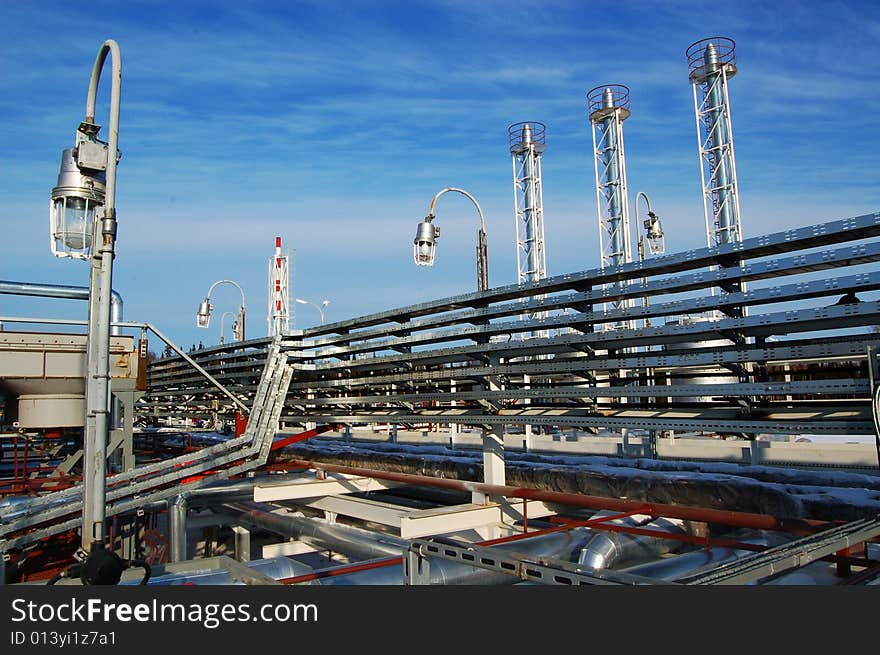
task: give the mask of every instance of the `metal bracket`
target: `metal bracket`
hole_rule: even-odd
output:
[[[430,558],[442,559],[502,573],[540,584],[569,586],[578,585],[613,585],[670,584],[654,579],[612,571],[594,569],[563,561],[527,556],[495,548],[475,545],[458,546],[448,541],[413,540],[406,554],[405,580],[407,584],[430,584]]]

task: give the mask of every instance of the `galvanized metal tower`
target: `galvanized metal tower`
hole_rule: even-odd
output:
[[[510,151],[512,156],[514,197],[516,220],[518,283],[533,282],[546,278],[546,257],[544,235],[541,157],[546,148],[545,134],[547,129],[543,123],[532,121],[516,123],[508,127]]]
[[[592,127],[598,212],[601,266],[603,268],[621,265],[632,260],[625,154],[623,134],[623,121],[630,116],[629,88],[622,85],[613,84],[599,86],[588,92],[588,104]]]
[[[268,278],[269,285],[268,296],[268,336],[272,337],[281,334],[287,334],[290,329],[289,261],[289,255],[282,253],[281,244],[281,237],[277,236],[275,240],[275,251],[269,261]]]
[[[735,41],[725,37],[710,37],[693,43],[686,51],[693,91],[698,143],[701,163],[701,177],[708,246],[742,241],[740,210],[728,87],[728,80],[736,74],[735,55]]]

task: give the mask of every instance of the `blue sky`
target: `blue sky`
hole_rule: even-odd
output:
[[[730,85],[744,232],[748,236],[879,210],[880,154],[880,4],[865,2],[706,3],[702,2],[339,2],[90,2],[88,13],[70,2],[0,2],[0,22],[8,27],[0,44],[1,99],[0,168],[1,279],[79,285],[89,282],[86,264],[53,259],[49,250],[47,208],[62,148],[69,147],[84,112],[90,66],[104,38],[115,38],[122,50],[123,75],[118,192],[119,239],[114,286],[124,297],[127,319],[153,321],[183,345],[218,342],[220,313],[237,308],[238,293],[227,285],[214,291],[215,318],[208,331],[195,328],[195,309],[213,281],[229,277],[242,285],[247,296],[249,337],[266,334],[267,264],[277,233],[294,251],[294,294],[317,302],[328,297],[328,322],[475,289],[475,214],[467,199],[451,194],[440,199],[436,214],[442,233],[435,268],[414,267],[411,239],[434,194],[447,185],[465,188],[479,200],[487,219],[491,286],[516,282],[515,229],[507,125],[528,119],[546,122],[548,143],[543,170],[548,271],[551,275],[597,267],[599,255],[593,166],[585,94],[597,84],[620,83],[630,86],[633,112],[625,127],[630,192],[647,191],[664,222],[668,252],[704,245],[693,107],[684,51],[692,41],[718,34],[736,39],[739,72]],[[0,315],[85,318],[85,303],[0,296]],[[318,323],[316,309],[297,305],[296,328]],[[101,83],[97,121],[105,125],[110,88]]]

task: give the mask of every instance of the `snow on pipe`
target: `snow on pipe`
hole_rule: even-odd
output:
[[[779,518],[772,515],[699,506],[651,502],[625,498],[553,491],[545,488],[489,484],[462,479],[446,478],[343,465],[297,458],[287,461],[287,465],[388,480],[418,486],[429,486],[494,495],[529,499],[593,509],[641,512],[659,516],[710,523],[719,523],[733,527],[744,527],[756,529],[780,529],[784,530],[809,529],[811,522],[801,519]]]
[[[626,563],[631,564],[656,559],[676,549],[682,545],[675,540],[654,536],[616,532],[600,532],[593,537],[580,552],[578,563],[596,569],[610,569]],[[640,514],[611,520],[607,523],[614,525],[648,528],[669,533],[685,534],[683,520],[662,518],[652,521],[652,516]],[[613,515],[613,512],[601,511],[591,518],[598,518]]]

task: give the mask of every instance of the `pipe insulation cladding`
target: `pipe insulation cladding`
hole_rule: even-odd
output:
[[[676,551],[682,544],[672,539],[666,539],[661,536],[654,536],[616,532],[596,533],[581,551],[578,560],[579,564],[596,569],[611,569],[626,564],[631,564],[657,559],[668,553]],[[637,514],[608,521],[611,525],[648,528],[667,533],[685,534],[684,521],[679,519],[668,519],[660,518],[654,521],[650,515]],[[596,513],[593,518],[613,515],[613,512],[604,511]]]

